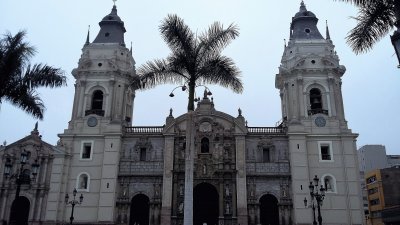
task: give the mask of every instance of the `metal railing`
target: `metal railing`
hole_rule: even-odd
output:
[[[249,133],[260,134],[266,133],[267,134],[283,134],[285,133],[285,129],[282,127],[247,127]]]
[[[125,130],[126,133],[132,133],[130,134],[137,133],[162,133],[164,128],[164,126],[136,126],[132,127],[126,127]]]

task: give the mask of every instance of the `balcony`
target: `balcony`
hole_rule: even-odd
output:
[[[125,132],[128,134],[144,134],[148,133],[153,134],[162,134],[164,127],[165,126],[137,126],[133,127],[126,127]]]
[[[85,112],[85,116],[92,115],[92,114],[97,115],[103,117],[104,117],[104,112],[105,114],[104,110],[100,109],[89,109],[91,110],[86,110]]]
[[[308,114],[309,116],[317,114],[323,114],[328,115],[328,110],[322,109],[310,109],[312,110],[308,110]]]
[[[285,130],[284,127],[247,127],[248,132],[252,134],[285,134]]]

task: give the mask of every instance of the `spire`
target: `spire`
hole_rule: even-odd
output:
[[[89,40],[90,38],[90,24],[88,27],[88,31],[86,41],[85,46],[90,44]]]
[[[326,21],[326,39],[329,40],[331,39],[330,36],[328,25],[327,20]]]

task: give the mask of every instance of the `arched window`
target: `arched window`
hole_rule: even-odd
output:
[[[326,192],[331,193],[336,193],[336,179],[331,175],[324,175],[322,178],[324,189],[325,187]]]
[[[92,105],[91,109],[94,110],[102,110],[103,104],[103,92],[99,90],[98,90],[94,91],[94,92],[92,96]]]
[[[201,139],[201,153],[209,153],[209,139],[205,137]]]
[[[310,100],[311,110],[322,110],[322,97],[320,89],[314,88],[310,90]]]
[[[89,176],[87,173],[82,173],[78,175],[77,183],[76,186],[78,190],[83,191],[88,191],[89,189],[89,185],[90,181]]]

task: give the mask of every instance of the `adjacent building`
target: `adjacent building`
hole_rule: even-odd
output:
[[[379,225],[383,225],[400,224],[400,193],[399,189],[400,183],[399,179],[400,177],[400,167],[391,167],[393,168],[380,169],[374,170],[366,173],[365,178],[366,183],[367,197],[369,204],[369,211],[368,224]]]
[[[356,146],[356,134],[349,129],[346,122],[341,88],[345,67],[340,64],[327,28],[324,38],[317,28],[318,19],[302,2],[299,10],[292,19],[289,41],[284,50],[275,83],[281,99],[282,123],[275,127],[247,127],[246,119],[239,108],[237,115],[229,115],[218,110],[218,105],[205,91],[190,119],[188,114],[174,116],[172,108],[166,115],[165,125],[142,127],[133,126],[132,119],[135,91],[129,84],[136,78],[135,63],[131,50],[126,48],[124,40],[125,25],[118,15],[116,5],[99,23],[101,30],[91,44],[88,38],[82,50],[82,54],[77,67],[71,72],[76,80],[74,101],[71,120],[53,150],[60,154],[59,158],[40,163],[40,168],[49,168],[49,175],[34,178],[35,182],[43,182],[45,196],[42,201],[40,217],[34,212],[38,208],[16,203],[18,207],[32,211],[23,218],[33,224],[39,217],[42,224],[62,224],[69,220],[71,207],[65,207],[64,196],[75,189],[84,195],[84,201],[74,213],[75,221],[80,224],[181,225],[184,217],[185,167],[185,155],[187,132],[190,127],[194,143],[193,202],[193,220],[188,225],[238,225],[268,225],[311,224],[313,220],[312,209],[304,204],[304,198],[311,202],[308,186],[316,174],[327,191],[321,213],[325,224],[363,224],[363,216]],[[31,204],[35,199],[29,197],[29,192],[20,192]],[[7,161],[12,156],[3,154],[3,160]],[[2,218],[9,219],[9,213],[5,211]],[[9,188],[3,181],[2,187]]]

